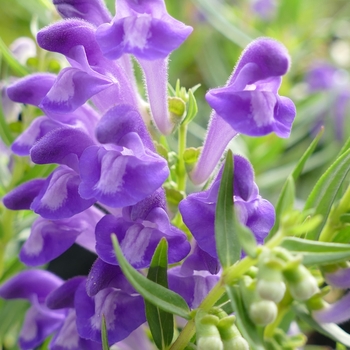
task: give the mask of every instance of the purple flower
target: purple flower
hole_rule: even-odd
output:
[[[192,31],[191,27],[186,26],[169,15],[166,10],[164,0],[140,1],[136,2],[127,0],[118,1],[116,16],[111,24],[103,24],[97,29],[96,37],[104,56],[111,60],[120,58],[123,54],[133,54],[141,65],[146,79],[147,93],[150,104],[151,112],[156,125],[162,133],[167,134],[171,132],[174,126],[169,116],[167,105],[167,75],[168,57],[171,52],[180,46]]]
[[[278,5],[277,0],[252,0],[252,5],[251,7],[254,13],[255,12],[262,20],[267,21],[271,21],[275,16],[277,11],[277,7]]]
[[[111,20],[111,16],[103,1],[101,0],[53,0],[53,4],[54,4],[57,10],[63,18],[80,18],[98,26]]]
[[[121,341],[142,324],[146,321],[145,311],[143,298],[138,294],[126,280],[119,267],[109,265],[98,259],[93,266],[89,275],[86,287],[84,283],[80,284],[75,295],[74,302],[77,318],[77,326],[79,334],[84,338],[99,342],[101,341],[101,327],[102,315],[105,315],[108,339],[111,344]]]
[[[218,281],[220,277],[220,267],[217,260],[212,257],[207,253],[195,245],[193,252],[186,258],[182,265],[171,268],[168,272],[168,278],[169,288],[182,296],[191,308],[197,308],[202,301],[213,287]]]
[[[100,258],[106,262],[114,265],[118,263],[116,259],[110,236],[114,232],[117,236],[124,255],[133,266],[138,269],[148,267],[152,258],[155,249],[162,237],[166,238],[169,244],[168,257],[169,263],[174,263],[183,259],[189,252],[190,246],[184,233],[170,224],[169,219],[164,207],[164,194],[162,190],[159,190],[133,207],[123,208],[123,217],[118,217],[111,215],[107,215],[102,218],[96,226],[96,251]]]
[[[275,218],[275,213],[274,208],[271,203],[264,199],[259,195],[258,188],[254,181],[254,176],[253,169],[249,162],[244,158],[240,156],[234,156],[234,176],[233,180],[234,186],[234,205],[238,209],[240,221],[245,225],[250,228],[255,235],[258,243],[263,243],[264,239],[274,224]],[[214,228],[216,204],[222,173],[222,168],[218,175],[208,190],[191,194],[185,199],[180,202],[179,208],[185,224],[190,230],[197,242],[200,248],[215,258],[217,257]]]
[[[83,212],[66,219],[56,220],[48,220],[40,217],[32,224],[30,236],[22,246],[19,257],[22,262],[29,266],[37,266],[45,264],[54,259],[60,255],[76,242],[90,251],[95,252],[95,226],[102,216],[102,213],[92,207]]]
[[[66,314],[66,310],[52,311],[45,306],[45,299],[50,292],[60,286],[63,281],[57,277],[46,271],[38,270],[24,271],[13,277],[4,284],[0,286],[0,297],[6,299],[26,299],[32,304],[26,314],[20,335],[19,342],[21,349],[32,349],[38,346],[49,336],[58,330],[64,321]]]
[[[207,180],[215,167],[230,140],[238,133],[254,136],[262,136],[274,132],[279,136],[284,138],[289,136],[292,124],[296,113],[294,104],[290,99],[278,95],[278,90],[282,80],[282,76],[288,71],[290,60],[287,50],[283,45],[274,40],[267,38],[259,38],[247,46],[225,87],[210,90],[206,95],[207,102],[213,109],[208,131],[201,156],[196,166],[191,173],[191,177],[194,183],[199,184]]]

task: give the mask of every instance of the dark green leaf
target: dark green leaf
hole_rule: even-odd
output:
[[[308,198],[304,208],[304,212],[315,207],[315,215],[318,214],[323,216],[322,224],[307,234],[307,238],[317,240],[320,233],[327,219],[333,203],[340,188],[344,180],[350,169],[350,149],[349,149],[341,155],[322,176],[316,184]]]
[[[303,239],[292,237],[286,237],[281,244],[282,247],[294,253],[302,254],[303,258],[303,265],[324,265],[336,263],[346,260],[350,259],[350,244],[332,243],[326,242],[322,242],[311,240]]]
[[[159,349],[164,349],[172,343],[174,327],[173,315],[158,308],[146,300],[145,302],[146,310],[146,316],[154,342]],[[148,273],[147,278],[156,283],[168,289],[167,274],[167,241],[163,238],[158,245],[152,259]]]
[[[5,146],[10,146],[13,142],[15,138],[14,138],[10,129],[5,119],[5,118],[2,107],[1,109],[0,107],[0,139],[7,145]]]
[[[108,338],[106,324],[105,316],[103,315],[102,314],[101,323],[101,331],[102,349],[105,350],[109,350]]]
[[[185,300],[178,294],[151,281],[141,274],[130,265],[123,255],[116,236],[113,233],[111,236],[116,256],[123,273],[136,290],[148,301],[159,307],[159,308],[163,310],[187,319],[190,319],[190,310]]]
[[[225,164],[221,180],[216,208],[215,223],[215,234],[216,246],[219,259],[223,268],[226,268],[234,264],[240,257],[241,251],[238,239],[235,233],[234,224],[233,188],[233,160],[232,153],[230,150],[227,152]]]
[[[256,325],[251,321],[245,308],[243,302],[241,292],[239,286],[236,285],[232,286],[226,286],[227,293],[230,298],[236,317],[238,327],[244,338],[246,339],[250,346],[251,350],[264,350],[265,348],[263,342],[259,333]]]
[[[305,152],[296,165],[290,176],[289,176],[284,184],[276,205],[276,219],[275,224],[271,231],[266,240],[267,241],[276,233],[279,227],[281,217],[289,210],[293,208],[295,196],[295,182],[299,177],[304,167],[306,162],[314,151],[322,135],[323,135],[324,129],[322,128]]]
[[[299,304],[294,304],[293,309],[300,318],[314,329],[320,333],[334,340],[343,344],[348,347],[350,346],[350,335],[347,333],[336,324],[332,323],[321,324],[315,321],[309,313],[305,305]]]

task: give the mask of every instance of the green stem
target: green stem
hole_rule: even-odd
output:
[[[324,227],[321,232],[319,240],[325,242],[331,242],[333,239],[339,225],[340,220],[340,216],[348,211],[350,207],[350,186],[349,186],[340,201],[337,205],[333,207],[328,218]]]

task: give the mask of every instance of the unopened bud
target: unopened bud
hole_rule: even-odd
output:
[[[223,341],[224,348],[222,349],[227,350],[249,350],[249,345],[247,341],[241,336],[239,336],[232,339],[225,341]]]
[[[286,269],[283,273],[288,285],[290,293],[295,300],[303,301],[307,300],[317,293],[319,290],[317,282],[308,269],[301,264],[294,268]]]
[[[282,281],[270,281],[263,279],[262,279],[258,281],[257,286],[257,291],[259,295],[262,299],[268,300],[277,303],[281,301],[285,293],[286,289],[285,283]]]
[[[249,315],[252,321],[257,325],[265,326],[271,323],[276,319],[277,313],[277,307],[275,303],[271,301],[267,300],[260,300],[262,301],[257,301],[251,304],[249,308]]]
[[[218,317],[213,315],[209,315],[202,311],[199,311],[196,316],[195,322],[196,326],[197,338],[197,350],[223,350],[223,345],[218,328],[216,326],[219,321]]]

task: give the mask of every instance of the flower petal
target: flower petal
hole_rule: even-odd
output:
[[[115,288],[107,288],[100,291],[92,298],[88,296],[84,286],[81,284],[76,293],[75,299],[75,303],[77,319],[77,326],[80,336],[84,338],[99,342],[101,341],[101,315],[105,316],[107,332],[109,342],[114,343],[126,338],[132,331],[146,321],[143,298],[138,295],[131,295]]]
[[[78,187],[80,183],[80,176],[75,172],[69,168],[63,165],[61,165],[48,177],[38,195],[31,204],[31,209],[38,214],[47,219],[62,219],[70,217],[87,209],[96,201],[94,198],[86,199],[81,198],[78,192]]]

